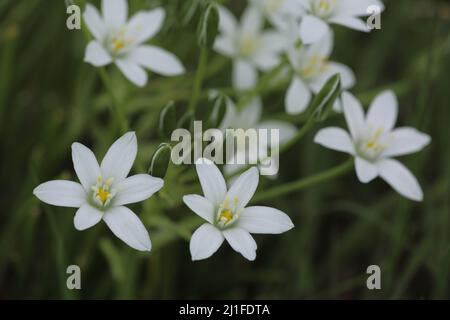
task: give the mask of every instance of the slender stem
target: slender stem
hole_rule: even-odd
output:
[[[340,165],[328,170],[323,172],[291,183],[277,187],[264,191],[258,194],[253,198],[252,202],[264,201],[292,193],[318,184],[335,178],[341,176],[350,171],[353,166],[353,161],[352,159]]]
[[[111,100],[112,106],[111,108],[113,113],[115,114],[116,120],[121,133],[126,133],[128,130],[128,123],[126,117],[119,100],[114,91],[114,89],[109,77],[105,69],[103,68],[99,68],[99,74],[102,80],[104,85],[107,90]]]
[[[200,97],[202,86],[203,81],[205,74],[208,58],[208,49],[206,48],[202,48],[201,50],[198,68],[194,83],[193,93],[192,94],[188,110],[195,112],[196,107]]]

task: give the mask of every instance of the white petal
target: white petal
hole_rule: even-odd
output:
[[[303,17],[300,26],[300,38],[304,44],[311,44],[316,42],[322,39],[326,34],[329,30],[328,24],[319,18],[312,15],[307,15]]]
[[[236,55],[236,50],[233,38],[225,35],[226,36],[218,36],[216,39],[214,46],[214,50],[215,50],[221,54],[230,57],[232,57]]]
[[[103,219],[113,233],[120,239],[128,245],[133,248],[140,251],[151,251],[151,243],[149,235],[145,227],[137,216],[128,208],[121,206],[119,207],[114,207],[110,209],[104,214]]]
[[[241,32],[245,34],[256,34],[262,29],[264,20],[260,10],[254,6],[247,6],[247,7],[242,16],[241,21]]]
[[[40,200],[48,204],[56,206],[75,208],[79,208],[86,203],[86,194],[81,184],[70,181],[55,180],[44,183],[40,185],[34,189],[33,194]]]
[[[260,206],[255,206],[246,208],[239,219],[237,223],[238,227],[244,229],[250,233],[263,234],[278,234],[283,233],[293,228],[294,226],[291,220],[288,215],[281,211],[273,208]]]
[[[358,31],[366,32],[370,32],[370,30],[367,25],[366,22],[356,17],[352,16],[343,15],[341,16],[335,16],[331,17],[328,21],[332,23],[338,24]]]
[[[267,31],[269,32],[264,32],[261,36],[262,47],[260,50],[269,52],[274,53],[279,53],[287,49],[289,44],[286,37],[281,34],[281,33],[273,31]]]
[[[159,8],[149,11],[139,12],[133,16],[127,25],[126,32],[127,38],[133,39],[133,42],[139,44],[144,42],[151,38],[159,32],[163,25],[165,17],[165,12],[163,8]]]
[[[255,97],[239,114],[236,122],[237,128],[243,128],[241,129],[250,128],[254,128],[260,120],[262,112],[262,102],[260,97]]]
[[[210,201],[204,197],[197,195],[187,195],[183,197],[183,202],[195,213],[208,222],[212,224],[214,223],[215,205]]]
[[[93,207],[89,204],[85,203],[77,212],[74,218],[74,225],[77,230],[81,231],[86,230],[92,227],[102,220],[103,212]]]
[[[353,138],[353,140],[357,140],[362,131],[365,127],[365,122],[364,111],[359,101],[350,93],[346,91],[342,95],[342,101],[344,113],[346,119],[347,125]]]
[[[204,194],[207,199],[215,205],[220,205],[224,201],[227,190],[225,181],[221,172],[214,163],[207,159],[200,159],[197,161],[196,168],[197,172],[202,188]]]
[[[321,130],[317,133],[314,139],[314,142],[319,144],[329,149],[347,153],[352,155],[356,153],[355,152],[354,144],[349,134],[344,130],[340,128],[334,127],[330,127]]]
[[[236,252],[241,253],[247,260],[254,261],[256,257],[256,253],[257,245],[255,241],[248,231],[240,228],[234,228],[230,229],[223,230],[223,235],[230,245]]]
[[[103,17],[105,22],[108,27],[119,28],[125,25],[127,19],[128,13],[128,5],[127,0],[102,0],[102,7]]]
[[[310,58],[311,58],[318,55],[319,56],[325,58],[329,58],[333,50],[334,46],[334,36],[330,29],[319,39],[319,40],[311,44],[310,46],[306,47],[306,55]]]
[[[226,8],[222,6],[219,6],[219,16],[220,20],[219,27],[222,32],[228,35],[233,35],[236,33],[237,29],[237,23],[236,19],[232,13]]]
[[[160,48],[152,46],[140,46],[131,52],[129,58],[138,64],[152,71],[165,76],[174,76],[183,74],[185,71],[184,67],[176,56],[169,52]]]
[[[91,187],[95,185],[98,177],[101,176],[100,168],[96,158],[92,151],[90,149],[79,143],[73,143],[72,146],[72,158],[74,166],[75,171],[81,183],[86,191],[90,191]]]
[[[256,85],[258,76],[257,72],[253,66],[249,63],[243,60],[239,60],[235,61],[233,65],[233,86],[237,89],[242,90],[246,90],[251,88]]]
[[[270,52],[264,51],[260,51],[253,59],[254,62],[260,70],[264,71],[268,71],[272,69],[277,66],[280,62],[280,59],[278,55]]]
[[[285,98],[286,112],[289,114],[298,114],[304,112],[307,108],[311,99],[311,95],[312,95],[310,90],[299,77],[294,77],[290,85]]]
[[[378,168],[380,176],[395,190],[402,195],[407,198],[416,201],[423,201],[423,193],[421,188],[417,180],[411,172],[402,164],[396,160],[390,159],[379,161]]]
[[[379,0],[340,0],[336,8],[336,15],[359,16],[365,16],[369,15],[368,10],[369,6],[375,6],[379,7],[382,12],[384,9],[384,4]]]
[[[417,152],[421,150],[427,146],[431,141],[431,139],[429,135],[420,132],[414,128],[405,127],[396,129],[390,134],[391,140],[389,141],[388,148],[381,154],[385,157],[394,157],[406,155]]]
[[[356,81],[355,76],[352,70],[348,67],[340,63],[330,62],[327,67],[325,71],[310,84],[314,92],[319,92],[326,83],[332,76],[336,74],[340,74],[341,78],[341,84],[343,89],[349,89],[354,86]]]
[[[83,17],[87,27],[96,40],[101,41],[99,42],[103,41],[107,33],[106,27],[98,11],[93,5],[87,3],[86,8],[86,9],[83,15]]]
[[[249,202],[253,196],[258,186],[259,180],[259,172],[256,167],[252,167],[242,174],[233,184],[228,192],[226,196],[232,205],[236,205],[237,210],[243,209]]]
[[[377,166],[369,162],[364,159],[357,157],[355,159],[355,166],[357,175],[360,182],[364,183],[368,183],[373,180],[378,176],[378,170]]]
[[[224,241],[224,237],[220,231],[210,224],[204,224],[195,231],[190,241],[190,249],[192,260],[195,261],[202,260],[208,258],[214,254],[218,249]]]
[[[148,78],[147,74],[144,69],[131,59],[121,59],[116,61],[116,64],[125,76],[128,79],[134,84],[139,87],[142,87],[146,85]]]
[[[136,136],[134,132],[128,132],[120,138],[111,146],[103,159],[101,166],[101,171],[104,179],[114,178],[114,183],[119,183],[126,178],[131,169],[137,154],[137,141]]]
[[[103,48],[101,44],[95,41],[91,41],[86,48],[85,54],[84,61],[91,64],[96,67],[99,67],[107,65],[111,63],[112,59],[108,52]]]
[[[395,95],[392,91],[388,90],[383,92],[376,97],[372,103],[369,109],[367,116],[367,121],[368,125],[376,129],[382,128],[386,132],[391,131],[394,127],[397,120],[398,112],[398,104],[397,99]]]
[[[114,188],[117,189],[117,194],[113,200],[113,205],[118,206],[135,203],[145,200],[149,198],[163,187],[164,183],[162,179],[153,177],[147,174],[139,174],[127,178],[118,184],[114,185]]]

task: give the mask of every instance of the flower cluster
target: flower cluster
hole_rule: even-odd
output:
[[[278,148],[303,136],[306,130],[298,130],[291,122],[263,118],[263,100],[259,94],[274,84],[287,84],[282,89],[285,94],[284,109],[290,116],[305,112],[333,76],[340,75],[339,95],[328,104],[339,114],[342,110],[349,132],[335,126],[323,129],[316,134],[314,141],[327,148],[347,153],[353,157],[358,179],[364,184],[380,177],[405,198],[420,202],[424,196],[418,181],[406,167],[392,158],[418,152],[432,141],[429,136],[410,127],[394,128],[399,112],[397,99],[393,91],[385,91],[376,97],[366,115],[360,103],[349,91],[356,83],[356,76],[347,66],[330,60],[334,44],[334,36],[329,24],[337,24],[368,33],[367,25],[360,19],[372,4],[384,9],[380,0],[250,0],[239,21],[226,7],[218,7],[220,34],[215,38],[214,51],[233,59],[232,82],[236,102],[227,97],[224,115],[216,125],[222,130],[229,128],[240,129],[277,128],[280,134],[280,143],[269,148]],[[77,208],[74,223],[76,230],[87,230],[103,220],[117,237],[136,250],[151,251],[151,242],[147,229],[141,221],[126,205],[144,201],[163,188],[164,180],[148,174],[139,174],[128,177],[136,157],[138,147],[135,132],[127,132],[111,146],[100,164],[91,150],[79,143],[72,144],[72,160],[79,183],[59,180],[42,183],[33,192],[42,202],[57,206]],[[205,259],[213,255],[226,240],[233,249],[249,260],[255,260],[257,245],[251,234],[281,234],[295,227],[287,214],[274,208],[248,205],[257,190],[260,174],[258,168],[225,164],[224,169],[225,177],[217,166],[209,160],[200,157],[195,166],[204,196],[192,194],[183,196],[183,203],[205,221],[192,235],[190,249],[193,260]],[[140,87],[147,83],[146,68],[164,76],[182,75],[185,71],[183,65],[172,53],[145,43],[159,32],[165,20],[165,11],[161,8],[138,12],[128,21],[128,4],[126,0],[102,0],[102,14],[91,4],[86,5],[84,20],[94,39],[88,43],[84,60],[98,68],[114,63],[131,82]],[[201,87],[201,71],[196,82],[197,88]],[[237,150],[234,156],[249,150]],[[267,79],[262,80],[259,73],[264,73]],[[264,157],[257,154],[261,165]],[[197,107],[195,98],[190,107]],[[304,127],[309,130],[311,121]]]

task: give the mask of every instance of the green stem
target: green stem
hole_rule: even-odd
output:
[[[258,194],[253,198],[252,202],[265,201],[282,196],[304,189],[335,178],[341,176],[350,171],[353,166],[353,159],[352,159],[340,165],[328,170],[323,172],[291,183],[277,187],[264,191]]]
[[[208,49],[206,48],[202,48],[201,50],[198,68],[194,83],[193,93],[192,94],[188,110],[195,112],[196,107],[200,97],[202,86],[203,80],[205,76],[205,74],[208,58]]]
[[[106,88],[111,100],[112,106],[111,108],[113,113],[115,114],[116,120],[121,133],[126,133],[128,130],[128,123],[123,109],[118,98],[114,92],[114,88],[106,71],[104,68],[99,68],[99,74],[105,87]]]

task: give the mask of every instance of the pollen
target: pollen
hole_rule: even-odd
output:
[[[233,216],[231,210],[226,209],[228,210],[222,210],[222,212],[220,214],[219,220],[225,222],[223,223],[227,223],[232,220]]]
[[[96,196],[102,203],[104,205],[108,200],[110,196],[110,193],[102,188],[97,191]]]

